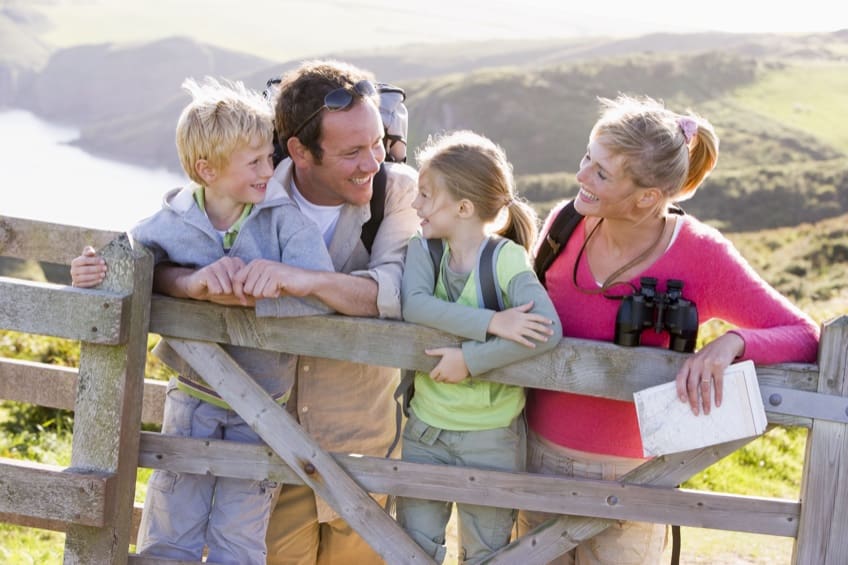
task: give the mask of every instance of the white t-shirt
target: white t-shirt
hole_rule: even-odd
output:
[[[322,232],[325,245],[329,246],[331,241],[344,204],[332,206],[324,206],[314,204],[305,199],[298,189],[293,179],[291,185],[291,194],[303,214],[315,223]]]

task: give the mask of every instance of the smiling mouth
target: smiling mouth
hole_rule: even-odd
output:
[[[587,201],[594,202],[599,201],[599,198],[581,186],[580,189],[579,194],[582,199]]]

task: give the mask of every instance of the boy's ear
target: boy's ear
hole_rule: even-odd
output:
[[[205,184],[209,184],[210,182],[214,181],[217,175],[216,171],[209,163],[206,159],[198,159],[195,163],[195,171],[199,177],[203,180]]]

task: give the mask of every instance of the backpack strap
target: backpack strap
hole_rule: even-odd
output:
[[[571,234],[582,219],[584,217],[575,210],[573,199],[564,206],[554,219],[539,246],[534,261],[534,269],[540,282],[545,286],[545,273],[559,253],[562,247],[568,240]]]
[[[497,270],[497,258],[501,249],[507,242],[506,238],[491,236],[486,241],[478,256],[476,281],[478,304],[482,304],[484,308],[496,311],[502,311],[505,307],[498,283]],[[434,269],[435,278],[437,280],[445,245],[441,239],[427,239],[426,243]]]
[[[381,164],[379,171],[374,177],[372,195],[370,202],[371,218],[362,226],[361,237],[361,241],[370,255],[374,240],[384,216],[386,195],[387,179],[387,172],[384,164]]]
[[[574,206],[573,199],[563,207],[554,219],[539,246],[534,261],[534,269],[538,278],[542,285],[546,286],[545,274],[577,226],[584,216],[577,212]],[[677,204],[671,203],[668,209],[669,213],[681,215],[685,215],[685,211]]]
[[[507,238],[497,237],[489,237],[479,256],[477,270],[477,287],[478,301],[487,309],[497,311],[503,311],[505,306],[498,282],[497,269],[497,258],[501,249],[507,242]]]

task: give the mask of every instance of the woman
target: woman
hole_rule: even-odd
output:
[[[678,115],[652,99],[620,96],[614,100],[602,99],[603,113],[593,129],[576,178],[581,186],[573,205],[584,217],[546,273],[546,286],[562,322],[563,336],[613,342],[620,299],[639,290],[641,277],[657,278],[657,292],[665,292],[668,279],[683,280],[683,297],[695,303],[701,322],[717,317],[736,327],[688,357],[676,377],[678,395],[697,414],[710,412],[710,387],[715,387],[715,403],[720,406],[723,370],[732,362],[749,359],[759,364],[815,361],[820,333],[816,324],[758,276],[727,239],[716,230],[690,216],[669,213],[669,205],[690,198],[716,164],[719,139],[710,123],[696,115]],[[546,390],[533,390],[527,401],[529,433],[528,471],[612,480],[644,463],[634,403]],[[593,564],[656,564],[662,555],[666,526],[622,521],[560,558],[556,563]],[[536,512],[521,512],[518,529],[521,535],[552,516]],[[640,344],[668,348],[669,334],[645,330],[641,335]],[[562,206],[557,207],[545,222],[545,233]]]

